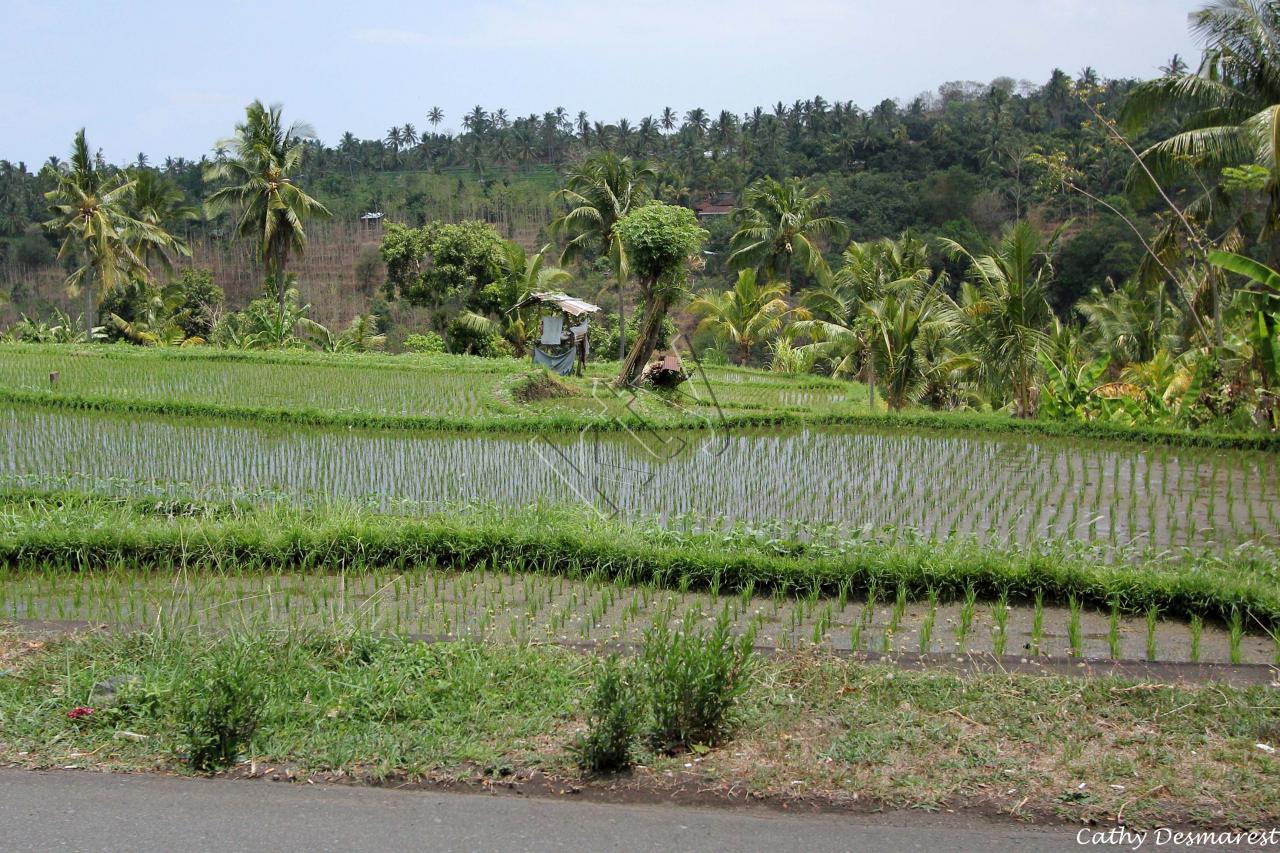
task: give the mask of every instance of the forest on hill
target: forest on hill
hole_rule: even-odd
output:
[[[301,169],[309,192],[332,212],[333,233],[313,241],[342,268],[307,270],[345,288],[357,282],[359,216],[372,210],[411,225],[473,218],[500,224],[500,231],[531,249],[547,240],[546,226],[560,212],[551,198],[568,168],[597,152],[610,151],[652,165],[657,199],[683,205],[731,206],[761,176],[796,177],[831,196],[826,212],[846,222],[850,239],[864,241],[912,230],[923,240],[942,235],[972,246],[996,236],[1004,225],[1028,214],[1048,223],[1075,219],[1058,262],[1053,302],[1064,310],[1107,277],[1119,282],[1136,270],[1143,249],[1127,225],[1113,217],[1097,217],[1095,205],[1056,193],[1026,158],[1037,152],[1067,152],[1091,192],[1132,213],[1124,188],[1131,161],[1107,140],[1077,93],[1087,88],[1101,114],[1111,118],[1137,81],[1104,79],[1088,67],[1073,76],[1055,68],[1042,85],[1002,77],[989,83],[951,82],[902,104],[889,98],[869,108],[821,97],[757,108],[745,114],[696,108],[681,113],[667,106],[648,116],[605,121],[557,107],[540,115],[510,116],[505,109],[476,107],[464,116],[447,117],[437,108],[392,127],[379,139],[361,139],[349,132],[330,142],[306,138]],[[56,301],[48,286],[31,288],[34,271],[54,264],[57,236],[40,226],[48,217],[46,197],[68,164],[55,153],[41,166],[0,160],[0,286],[9,290],[9,314],[46,312]],[[200,160],[139,154],[133,163],[98,165],[146,177],[151,194],[162,199],[168,226],[199,247],[205,264],[231,232],[230,211],[210,218],[202,204],[215,187],[204,180],[205,168],[228,154],[221,144]],[[710,218],[709,275],[724,272],[714,259],[725,256],[730,232],[728,217]],[[1143,130],[1135,145],[1153,141],[1166,129],[1157,124]],[[1175,55],[1165,69],[1172,75],[1185,71],[1185,63]],[[1137,210],[1135,219],[1147,228],[1154,205]],[[307,298],[323,312],[326,290],[316,290]],[[458,134],[439,129],[449,120],[462,125]]]
[[[479,106],[459,118],[464,131],[454,136],[439,109],[371,141],[348,133],[329,145],[281,106],[252,102],[228,138],[202,159],[107,164],[82,128],[66,161],[52,157],[34,173],[24,164],[0,163],[1,287],[6,339],[281,349],[438,351],[498,358],[529,355],[538,318],[527,296],[558,288],[605,306],[587,342],[594,357],[620,360],[618,386],[642,384],[651,356],[684,332],[683,352],[778,372],[861,380],[893,410],[922,406],[1137,425],[1217,426],[1232,431],[1280,428],[1280,177],[1273,131],[1280,118],[1280,6],[1248,0],[1214,0],[1190,17],[1204,50],[1194,66],[1174,54],[1154,80],[1112,80],[1087,67],[1074,76],[1055,68],[1042,85],[999,78],[989,83],[950,83],[906,103],[884,100],[869,109],[823,96],[738,114],[697,108],[605,123],[561,108],[523,117]]]

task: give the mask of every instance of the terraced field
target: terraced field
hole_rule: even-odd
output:
[[[1273,548],[1280,533],[1280,459],[1265,453],[972,435],[831,428],[685,432],[492,435],[319,428],[54,410],[0,405],[0,481],[138,494],[186,495],[222,499],[259,495],[306,500],[355,500],[384,509],[407,503],[427,506],[488,501],[517,506],[540,502],[585,502],[603,513],[642,517],[694,516],[721,525],[784,522],[793,528],[831,529],[845,535],[968,537],[1000,545],[1049,540],[1096,546],[1108,552],[1155,553],[1184,551],[1225,555],[1242,546]]]

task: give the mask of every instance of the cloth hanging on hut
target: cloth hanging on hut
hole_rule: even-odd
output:
[[[589,341],[588,337],[589,325],[589,320],[585,319],[580,325],[571,327],[570,330],[573,334],[575,344],[580,347],[583,361],[589,357]]]
[[[558,352],[559,347],[555,348],[546,348],[539,346],[533,347],[533,363],[547,367],[562,376],[567,376],[572,372],[576,358],[576,346],[571,345],[564,348],[563,352]]]
[[[559,313],[542,317],[542,330],[540,344],[544,346],[554,346],[562,344],[564,316]]]

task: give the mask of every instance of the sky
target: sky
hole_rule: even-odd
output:
[[[437,105],[446,113],[440,129],[461,129],[460,117],[473,106],[505,107],[511,117],[562,107],[606,121],[656,114],[663,108],[749,111],[752,107],[820,96],[870,107],[887,97],[905,99],[953,80],[989,81],[1001,75],[1043,83],[1056,65],[1074,74],[1088,64],[1107,77],[1152,77],[1171,55],[1199,56],[1186,17],[1202,0],[593,0],[474,0],[455,2],[378,0],[233,2],[0,0],[0,157],[38,167],[51,153],[65,158],[75,131],[85,125],[90,143],[114,163],[132,161],[140,151],[155,161],[167,155],[197,158],[230,133],[252,99],[283,103],[287,120],[307,120],[330,145],[347,129],[362,137],[382,138],[393,124],[427,128],[426,111]]]

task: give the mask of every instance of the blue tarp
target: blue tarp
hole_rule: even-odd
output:
[[[533,362],[542,365],[564,376],[570,375],[574,367],[576,356],[576,347],[572,345],[565,346],[562,352],[557,352],[558,348],[545,348],[535,345],[533,349]]]

